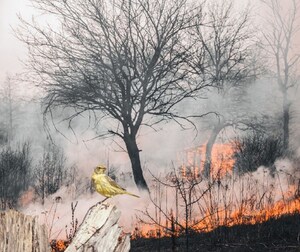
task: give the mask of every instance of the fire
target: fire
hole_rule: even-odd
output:
[[[265,222],[272,218],[276,218],[285,215],[300,213],[300,171],[292,165],[287,165],[286,160],[282,160],[281,166],[272,171],[268,168],[264,167],[259,167],[256,171],[245,173],[240,175],[233,173],[234,161],[233,155],[235,149],[229,144],[216,144],[212,150],[212,165],[211,176],[209,180],[203,178],[200,173],[204,170],[205,152],[205,145],[185,151],[179,158],[180,164],[179,172],[176,170],[178,182],[164,191],[165,195],[161,195],[162,191],[155,192],[156,207],[154,204],[153,214],[151,221],[140,223],[136,228],[132,235],[133,240],[140,237],[151,238],[155,238],[177,236],[184,233],[184,229],[187,227],[195,232],[209,232],[221,226],[231,226],[245,224],[255,224]],[[172,198],[171,202],[164,202],[164,198]],[[167,180],[172,183],[172,179],[168,179],[173,175],[166,175]],[[174,189],[182,182],[182,189]],[[179,195],[183,193],[184,197]],[[191,192],[188,188],[192,188]]]
[[[148,224],[145,224],[141,225],[136,225],[136,226],[133,232],[132,231],[131,239],[146,238],[153,238],[168,237],[167,232],[160,228],[154,228],[153,225]]]
[[[51,248],[51,252],[61,252],[65,251],[69,244],[69,241],[59,240],[53,240],[50,242]]]
[[[281,216],[286,215],[292,214],[300,212],[300,199],[298,198],[290,201],[286,202],[282,200],[266,208],[255,211],[251,211],[245,208],[243,209],[239,209],[233,212],[229,217],[225,217],[225,214],[221,212],[218,216],[219,220],[219,224],[217,226],[210,222],[206,222],[201,223],[195,227],[196,230],[200,230],[203,232],[207,232],[211,231],[219,226],[228,226],[228,227],[237,225],[246,224],[250,224],[254,225],[255,224],[264,222],[272,218],[277,218]]]
[[[231,144],[215,144],[212,150],[212,167],[211,176],[214,177],[218,176],[220,177],[224,177],[227,173],[231,173],[233,168],[234,162],[233,156],[234,152],[233,148]]]
[[[232,169],[234,164],[233,153],[234,155],[234,150],[232,145],[228,143],[215,143],[212,149],[211,158],[211,177],[223,177],[227,174],[232,172]],[[178,161],[181,167],[182,176],[187,176],[191,175],[195,176],[199,176],[202,171],[203,173],[205,160],[206,144],[198,147],[186,150],[184,152],[180,153],[178,157]]]
[[[267,207],[267,208],[252,212],[247,209],[241,210],[237,210],[230,215],[226,217],[224,212],[218,213],[218,223],[214,222],[211,220],[203,221],[193,227],[194,232],[209,232],[220,226],[226,226],[228,227],[236,225],[249,224],[255,224],[264,222],[272,218],[277,218],[281,216],[286,215],[297,213],[300,213],[300,199],[298,198],[287,202],[281,201],[277,202],[272,206]],[[131,239],[146,238],[153,238],[170,237],[172,233],[170,229],[162,228],[154,228],[153,225],[145,224],[136,227],[132,234]],[[177,227],[174,231],[173,235],[177,236],[184,232],[178,228],[178,224]],[[185,225],[184,221],[181,221],[181,225]],[[216,215],[212,217],[216,218]]]

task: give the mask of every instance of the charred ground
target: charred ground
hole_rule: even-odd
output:
[[[220,227],[208,233],[198,233],[190,234],[189,251],[216,251],[220,252],[227,251],[233,252],[238,251],[248,252],[253,251],[300,251],[300,212],[294,214],[282,216],[278,218],[272,218],[265,222],[252,225],[238,225],[231,227]],[[185,251],[185,236],[181,236],[176,239],[176,248],[172,250],[172,238],[163,238],[159,239],[155,238],[141,238],[131,241],[131,252],[170,251]]]

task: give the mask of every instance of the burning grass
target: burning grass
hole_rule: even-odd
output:
[[[253,224],[241,224],[230,227],[226,226],[221,226],[207,233],[192,233],[190,236],[190,251],[224,251],[228,252],[241,251],[245,252],[250,251],[299,251],[300,245],[299,234],[300,236],[300,212],[292,214],[282,215],[277,218],[271,218],[264,222]],[[132,241],[131,251],[134,252],[144,251],[142,252],[155,251],[183,251],[185,248],[185,236],[179,236],[176,240],[176,244],[174,245],[171,238],[166,237],[159,240],[155,238],[141,238]]]
[[[165,182],[157,178],[153,180],[151,203],[145,211],[140,211],[140,215],[135,222],[135,228],[132,233],[132,251],[139,251],[140,243],[149,244],[152,238],[152,245],[158,246],[166,252],[176,245],[182,249],[188,236],[190,251],[197,251],[194,244],[199,243],[203,250],[222,251],[248,251],[248,242],[262,232],[263,229],[267,230],[269,223],[273,233],[265,240],[254,246],[256,252],[264,247],[271,248],[286,246],[286,251],[290,251],[298,245],[300,234],[299,227],[287,234],[293,233],[293,242],[282,244],[285,239],[285,231],[280,230],[283,234],[281,241],[273,240],[277,231],[273,231],[273,224],[276,229],[281,227],[275,223],[282,221],[286,218],[292,218],[299,221],[300,213],[300,201],[299,186],[296,172],[284,170],[271,174],[267,168],[261,167],[256,172],[239,175],[233,173],[215,177],[208,180],[198,176],[183,176],[180,172],[167,174]],[[52,252],[63,252],[70,242],[59,240],[51,242]],[[143,251],[153,251],[153,247],[146,245]],[[234,233],[237,237],[244,236],[244,240],[234,239]],[[214,245],[221,250],[212,250]],[[208,236],[211,243],[205,242]],[[169,247],[164,249],[164,243]]]
[[[61,240],[52,240],[50,243],[51,248],[51,252],[61,252],[65,251],[68,246],[70,243],[69,241]]]
[[[300,171],[296,164],[286,159],[276,161],[272,169],[262,166],[253,172],[237,173],[234,169],[233,148],[227,144],[215,146],[212,156],[212,171],[209,179],[202,178],[203,164],[203,154],[205,150],[204,146],[188,151],[179,168],[165,176],[154,177],[154,185],[152,189],[151,203],[146,210],[142,211],[132,235],[132,239],[170,237],[174,239],[183,235],[187,237],[194,233],[208,233],[220,227],[230,227],[238,225],[252,225],[259,224],[284,215],[292,215],[300,212]]]
[[[215,143],[211,155],[212,159],[211,176],[214,177],[224,177],[227,173],[231,174],[235,160],[233,158],[234,153],[234,149],[233,145],[229,143],[221,144]],[[180,164],[182,175],[184,177],[193,175],[194,176],[199,176],[204,169],[206,147],[207,146],[203,145],[198,147],[189,149],[179,154],[177,158],[177,163]]]
[[[252,226],[258,227],[250,229],[261,233],[261,227],[265,227],[266,223],[275,223],[286,216],[294,216],[295,220],[299,217],[300,207],[300,171],[296,164],[286,159],[276,161],[272,169],[261,166],[256,171],[240,173],[234,169],[233,150],[229,145],[219,145],[212,153],[212,171],[209,178],[204,178],[202,174],[203,168],[203,157],[196,156],[204,152],[203,147],[197,149],[193,152],[189,152],[184,161],[174,167],[172,172],[152,177],[151,186],[151,199],[142,198],[147,207],[139,210],[136,219],[132,221],[133,230],[132,235],[133,244],[138,244],[146,239],[153,239],[158,243],[171,242],[170,248],[185,242],[185,246],[190,246],[191,251],[198,251],[191,248],[193,243],[202,242],[199,237],[205,239],[209,236],[212,243],[204,246],[210,246],[222,243],[235,243],[242,242],[234,239],[227,240],[227,230],[238,230],[240,226],[242,232]],[[61,252],[65,250],[77,229],[78,223],[74,215],[76,205],[71,205],[71,228],[65,242],[64,240],[56,240],[51,242],[52,252]],[[249,231],[245,236],[252,236],[242,241],[247,242],[258,236]],[[230,245],[232,250],[223,248],[211,251],[234,251],[236,245]],[[300,230],[291,232],[294,236],[297,232],[298,243],[300,239]],[[232,231],[232,234],[241,235],[237,232]],[[126,208],[131,203],[126,201]],[[274,239],[270,235],[270,240]],[[295,246],[294,242],[291,246]]]

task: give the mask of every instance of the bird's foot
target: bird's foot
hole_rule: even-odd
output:
[[[103,203],[108,199],[110,198],[108,197],[105,198],[105,199],[97,203],[103,205],[107,208],[109,205],[108,203]]]

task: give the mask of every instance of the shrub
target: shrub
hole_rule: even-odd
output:
[[[27,141],[14,150],[10,147],[4,147],[0,152],[0,191],[1,209],[12,208],[16,207],[18,200],[20,196],[21,192],[27,190],[31,180],[31,172],[30,174],[31,166],[30,149],[30,145]]]
[[[284,152],[283,147],[283,142],[281,138],[277,136],[269,136],[265,134],[259,133],[252,133],[252,134],[245,136],[241,138],[237,138],[234,145],[235,170],[240,173],[251,172],[256,170],[260,166],[271,167],[274,163],[276,159],[282,156]]]

